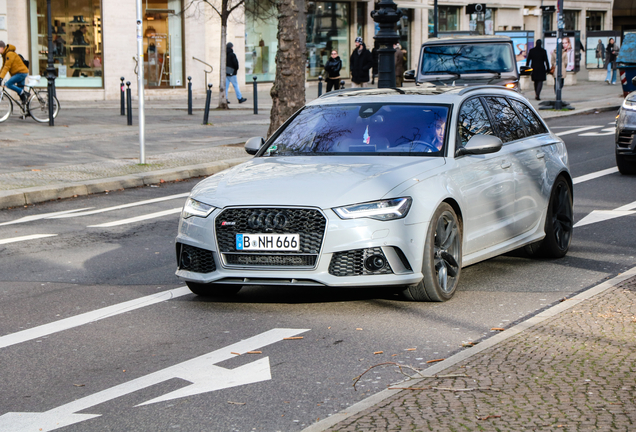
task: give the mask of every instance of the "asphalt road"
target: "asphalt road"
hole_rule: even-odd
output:
[[[0,211],[0,363],[3,372],[0,384],[0,430],[24,430],[19,422],[37,426],[35,430],[94,431],[277,431],[297,431],[370,395],[403,378],[398,368],[390,365],[371,369],[353,389],[353,379],[374,365],[387,361],[416,368],[466,348],[460,346],[493,335],[492,328],[509,326],[578,291],[590,287],[635,265],[633,214],[612,209],[636,210],[636,178],[603,171],[614,168],[613,131],[614,112],[554,119],[548,123],[567,143],[572,174],[577,180],[574,189],[576,226],[570,253],[556,261],[530,259],[518,251],[464,269],[458,293],[449,303],[410,303],[379,289],[244,288],[233,300],[202,299],[188,293],[176,277],[174,244],[179,210],[195,181],[177,182]],[[167,200],[102,211],[106,209],[163,197]],[[132,221],[127,219],[151,215],[156,217]]]

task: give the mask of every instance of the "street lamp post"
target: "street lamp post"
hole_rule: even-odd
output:
[[[372,19],[379,25],[380,29],[374,39],[379,42],[378,57],[378,88],[392,88],[396,87],[395,72],[395,50],[393,46],[399,42],[399,36],[395,28],[395,24],[399,21],[403,14],[402,12],[392,0],[381,0],[378,4],[378,9],[371,12]]]
[[[56,79],[53,54],[52,29],[51,0],[47,0],[47,32],[48,42],[47,69],[46,67],[48,86],[47,85],[48,95],[48,104],[49,126],[54,126],[54,113],[55,77]]]
[[[562,70],[566,65],[562,65],[562,42],[564,26],[563,15],[563,0],[557,0],[557,36],[556,59],[557,76],[555,86],[556,97],[554,109],[558,110],[562,109],[562,87],[561,83],[562,75]]]

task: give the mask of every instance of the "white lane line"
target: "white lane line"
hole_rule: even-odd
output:
[[[128,301],[103,308],[36,327],[0,337],[0,349],[13,345],[45,336],[62,331],[131,311],[137,309],[183,296],[192,293],[186,286]]]
[[[601,128],[603,126],[585,126],[587,127],[583,127],[557,133],[554,135],[561,136],[578,133],[597,128]]]
[[[149,214],[121,220],[101,224],[95,225],[91,225],[87,227],[105,228],[128,224],[150,219],[161,217],[168,215],[179,213],[182,211],[182,207],[177,208]]]
[[[595,179],[604,176],[618,172],[618,168],[617,167],[614,167],[599,171],[585,175],[577,177],[573,179],[573,184],[576,184]]]
[[[5,244],[24,241],[32,240],[50,237],[57,236],[57,234],[33,234],[35,235],[30,235],[24,236],[5,239],[0,239],[0,244]]]
[[[36,215],[26,216],[19,219],[7,222],[1,223],[0,222],[0,226],[29,222],[31,221],[50,218],[54,218],[55,216],[68,214],[69,213],[80,212],[86,210],[92,209],[94,207],[88,207],[90,208],[85,208],[65,211],[59,212],[48,213]]]
[[[189,192],[157,198],[116,206],[106,208],[87,211],[79,213],[60,215],[49,217],[53,219],[62,218],[67,218],[83,216],[96,214],[116,210],[149,204],[171,200],[175,199],[188,197],[191,194]]]

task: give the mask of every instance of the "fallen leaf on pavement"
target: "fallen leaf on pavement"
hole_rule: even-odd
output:
[[[358,331],[364,330],[361,328],[356,328],[357,332]]]
[[[247,354],[262,354],[262,351],[248,351]]]
[[[439,362],[445,360],[444,358],[440,359],[435,359],[427,361],[426,363],[430,363]]]
[[[492,331],[503,331],[506,329],[502,328],[495,327],[490,329]]]
[[[486,415],[488,416],[482,417],[477,416],[477,419],[480,420],[486,420],[490,418],[501,418],[501,415]]]
[[[296,336],[292,337],[288,337],[282,339],[284,340],[296,340],[303,339],[303,337],[301,336]]]
[[[414,351],[417,349],[415,348],[410,348],[406,349],[406,351]]]
[[[82,387],[86,385],[83,384],[72,384],[76,387]]]
[[[235,352],[231,352],[231,354],[238,355],[240,356],[242,354]]]
[[[372,354],[383,354],[383,351],[377,351]]]

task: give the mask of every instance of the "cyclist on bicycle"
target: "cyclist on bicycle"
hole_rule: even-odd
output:
[[[28,75],[29,71],[18,54],[15,52],[16,48],[10,44],[6,45],[3,41],[0,41],[0,53],[2,56],[3,62],[3,66],[0,72],[0,85],[8,72],[12,77],[6,81],[5,86],[18,93],[23,104],[26,104],[27,100],[27,95],[24,89],[25,81]]]

